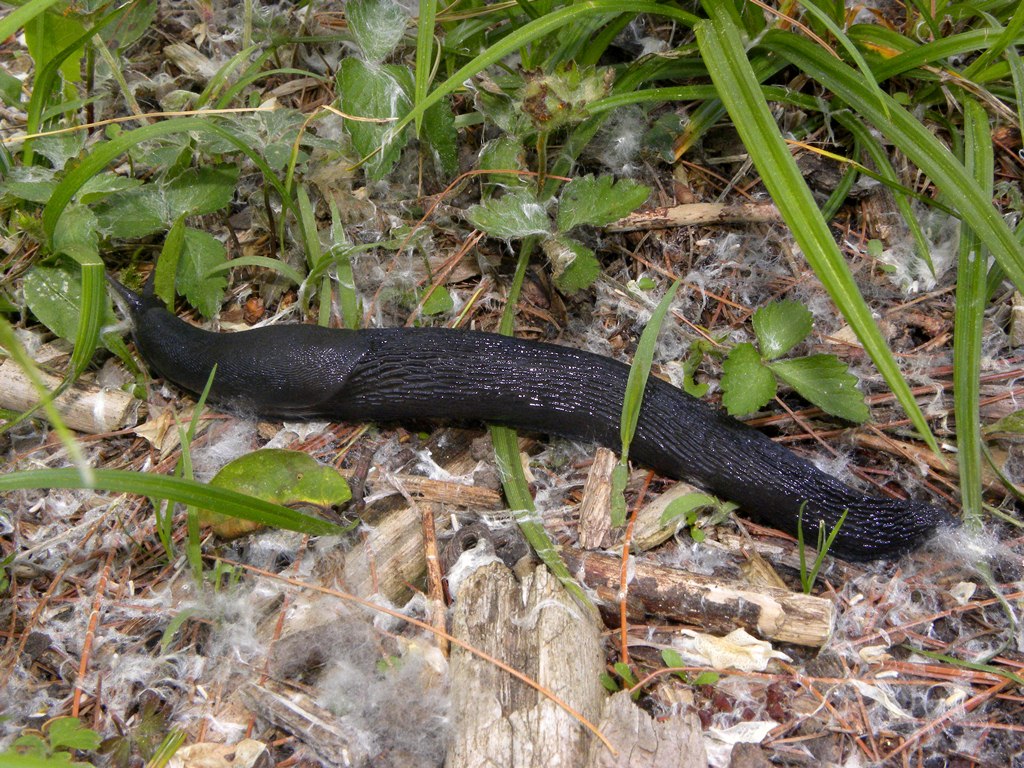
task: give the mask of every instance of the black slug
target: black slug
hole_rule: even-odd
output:
[[[614,360],[572,348],[486,333],[436,328],[361,330],[337,330],[308,325],[275,326],[228,334],[204,331],[177,318],[147,291],[141,296],[110,280],[130,311],[138,351],[153,371],[189,392],[201,392],[215,363],[218,369],[210,393],[211,401],[267,417],[316,418],[357,422],[491,422],[620,448],[619,422],[629,367]],[[649,379],[630,457],[664,475],[693,482],[721,497],[738,503],[741,510],[795,536],[802,507],[805,536],[814,543],[819,522],[831,529],[845,509],[849,511],[831,552],[852,561],[894,556],[910,550],[940,527],[957,525],[947,512],[925,503],[869,496],[848,486],[758,432],[656,378]]]

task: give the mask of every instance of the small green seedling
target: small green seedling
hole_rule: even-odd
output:
[[[817,556],[810,571],[808,573],[806,562],[806,548],[803,533],[803,518],[805,503],[801,508],[798,518],[797,532],[800,563],[800,574],[802,587],[804,594],[810,594],[815,584],[824,559],[838,534],[847,516],[848,510],[844,510],[840,517],[826,537],[824,525],[819,524],[818,529]]]
[[[858,423],[865,421],[869,414],[863,395],[857,388],[857,380],[834,354],[818,354],[783,360],[779,359],[810,334],[813,319],[806,307],[794,300],[770,303],[753,314],[753,324],[758,346],[746,342],[736,345],[728,354],[724,362],[722,379],[723,403],[730,414],[736,416],[750,414],[761,408],[776,395],[779,379],[787,384],[803,397],[829,414]]]

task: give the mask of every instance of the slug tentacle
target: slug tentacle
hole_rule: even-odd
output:
[[[336,330],[307,325],[275,326],[228,334],[205,332],[172,315],[153,295],[139,295],[112,281],[132,316],[137,349],[153,371],[190,392],[201,392],[215,363],[217,370],[210,394],[211,401],[270,417],[323,418],[344,421],[410,422],[491,422],[598,443],[614,449],[620,448],[619,421],[630,367],[615,360],[572,348],[491,334],[437,328],[360,330]],[[846,510],[848,515],[831,551],[848,559],[864,560],[896,555],[914,547],[940,527],[957,524],[947,512],[925,503],[872,497],[855,490],[752,429],[654,377],[647,384],[630,457],[669,476],[689,480],[739,504],[742,510],[794,535],[802,514],[805,536],[814,542],[819,523],[829,530]]]

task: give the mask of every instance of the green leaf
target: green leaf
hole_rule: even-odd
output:
[[[692,492],[673,500],[666,507],[659,521],[660,525],[665,525],[680,517],[687,517],[687,524],[692,524],[696,518],[691,519],[690,514],[702,509],[717,507],[720,502],[714,496],[700,492]]]
[[[394,120],[411,108],[412,77],[407,69],[393,65],[370,65],[354,58],[347,58],[342,61],[337,78],[341,110],[354,118],[346,121],[345,126],[356,152],[365,157],[369,155],[365,170],[369,178],[379,180],[387,174],[398,159],[405,144],[407,132],[394,130]]]
[[[26,275],[23,282],[23,290],[26,302],[33,315],[56,335],[67,340],[75,340],[78,331],[79,315],[82,298],[82,285],[80,271],[64,264],[53,266],[36,265]],[[108,299],[106,304],[104,324],[116,322]]]
[[[142,180],[106,172],[93,177],[84,184],[78,194],[78,201],[83,204],[89,204],[99,202],[114,193],[121,192],[144,185]]]
[[[46,730],[51,749],[58,750],[63,748],[88,751],[98,749],[100,742],[100,737],[96,732],[83,726],[77,717],[60,717],[50,722]]]
[[[48,238],[52,238],[55,227],[64,209],[89,180],[124,152],[137,147],[144,142],[170,135],[195,133],[212,134],[229,143],[246,156],[261,170],[265,183],[272,185],[279,195],[283,206],[290,210],[293,206],[292,200],[280,182],[255,150],[210,119],[192,116],[185,118],[173,118],[122,133],[110,141],[95,146],[60,182],[47,203],[42,216],[43,226]],[[176,216],[172,216],[165,226],[169,227]],[[149,232],[160,230],[160,225]]]
[[[455,118],[449,100],[441,100],[426,112],[423,122],[423,135],[433,154],[439,168],[444,175],[449,176],[454,175],[458,170],[458,138],[455,126]]]
[[[225,247],[221,242],[205,231],[186,228],[176,278],[177,290],[197,309],[207,318],[213,317],[219,311],[227,284],[227,278],[223,272],[211,272],[227,261]]]
[[[66,208],[58,223],[54,233],[53,248],[55,252],[65,254],[79,261],[88,261],[99,258],[99,242],[97,230],[97,218],[90,209],[82,205],[73,204]]]
[[[687,666],[679,652],[673,649],[664,649],[661,655],[663,661],[668,668],[682,668]]]
[[[346,481],[334,468],[320,464],[306,453],[279,449],[262,449],[242,456],[225,465],[210,482],[210,486],[233,491],[284,506],[302,504],[324,507],[342,504],[351,499],[351,491]],[[260,525],[211,512],[207,512],[200,517],[202,522],[211,526],[222,537],[233,538],[249,532]]]
[[[178,175],[163,186],[166,210],[163,221],[169,226],[181,215],[193,216],[214,213],[230,205],[237,187],[240,167],[237,163],[201,167],[197,169],[190,169]]]
[[[780,301],[771,303],[754,312],[752,321],[754,330],[758,340],[762,357],[766,360],[773,360],[783,355],[804,339],[811,331],[813,320],[811,313],[804,305],[796,301]]]
[[[611,176],[594,177],[587,175],[568,184],[560,199],[556,224],[559,231],[564,233],[579,225],[605,226],[622,218],[645,203],[650,193],[648,188],[626,178],[615,182]]]
[[[68,45],[72,43],[86,31],[78,15],[65,15],[57,13],[43,13],[36,16],[25,26],[25,35],[28,48],[37,72],[41,70]],[[61,76],[68,82],[79,82],[82,76],[81,71],[83,53],[80,49],[72,55],[67,57],[60,67]]]
[[[529,235],[549,233],[551,224],[545,208],[532,193],[525,190],[514,190],[507,193],[500,198],[487,200],[468,209],[466,216],[472,225],[492,236],[506,240],[523,238]]]
[[[392,52],[402,38],[409,20],[408,14],[402,6],[393,0],[350,0],[345,7],[348,23],[348,27],[368,63],[380,63]]]
[[[737,416],[749,414],[758,410],[773,398],[777,389],[776,381],[771,371],[763,363],[760,355],[754,346],[748,343],[741,343],[732,349],[724,361],[721,382],[723,393],[723,403],[730,415]]]
[[[59,0],[31,0],[7,13],[0,21],[0,39],[5,39],[13,35],[16,31],[24,26]]]
[[[161,252],[156,264],[153,279],[153,286],[156,297],[160,299],[165,306],[173,309],[176,292],[175,289],[176,277],[181,259],[185,234],[185,216],[180,216],[167,232]]]
[[[4,180],[0,182],[0,194],[36,203],[47,203],[56,187],[55,173],[52,169],[35,166],[27,167],[19,166],[11,169]]]
[[[832,354],[820,354],[789,360],[777,361],[767,364],[771,371],[809,401],[828,413],[858,423],[865,422],[870,415],[862,393],[857,387],[857,378],[849,372],[846,365]]]
[[[627,463],[620,460],[613,468],[611,477],[610,496],[611,507],[610,514],[612,526],[617,527],[623,526],[626,521],[626,509],[624,493],[627,485],[629,472]]]
[[[1019,434],[1024,433],[1024,408],[1013,412],[1001,418],[997,421],[983,428],[983,432],[985,435],[1002,433]]]
[[[422,313],[429,316],[434,315],[443,314],[451,311],[454,306],[454,302],[448,290],[443,286],[436,286],[431,292],[422,305]]]
[[[558,289],[563,293],[570,294],[590,287],[600,274],[600,265],[593,251],[572,238],[559,236],[545,238],[542,247],[550,262],[554,281]]]
[[[526,166],[522,146],[519,142],[510,136],[506,135],[486,143],[480,151],[477,166],[479,170],[525,170]],[[485,177],[488,181],[487,191],[491,191],[499,185],[506,186],[520,186],[526,183],[523,176],[511,174],[490,174]]]
[[[6,106],[15,107],[20,106],[21,102],[22,86],[22,81],[0,68],[0,98]]]
[[[698,383],[694,377],[705,353],[711,350],[711,345],[705,339],[698,339],[691,343],[686,357],[682,365],[683,383],[683,388],[686,393],[696,398],[701,398],[705,396],[709,388],[707,383]]]

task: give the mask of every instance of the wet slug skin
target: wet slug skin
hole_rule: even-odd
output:
[[[620,448],[619,423],[629,367],[617,361],[578,349],[488,333],[438,328],[402,328],[352,331],[305,325],[274,326],[233,333],[215,333],[196,328],[172,314],[148,290],[140,295],[110,280],[132,318],[137,349],[151,371],[191,393],[201,392],[215,364],[217,371],[210,394],[211,402],[271,418],[316,418],[350,422],[421,423],[425,421],[455,423],[490,422]],[[647,384],[637,428],[630,450],[632,459],[669,477],[688,480],[725,499],[738,503],[741,511],[795,536],[802,507],[805,538],[814,543],[820,522],[830,530],[845,510],[849,512],[830,552],[848,560],[867,560],[897,556],[917,546],[938,528],[957,525],[955,519],[942,509],[925,503],[869,496],[841,482],[767,437],[663,381],[651,377]]]

